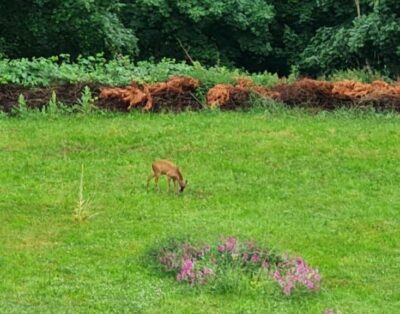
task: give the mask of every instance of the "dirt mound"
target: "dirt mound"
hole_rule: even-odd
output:
[[[281,84],[274,87],[271,89],[279,95],[278,97],[280,101],[290,106],[306,105],[310,104],[317,107],[330,108],[332,104],[332,93],[333,85],[331,82],[311,80],[312,79],[303,79],[290,84]]]
[[[246,88],[238,86],[234,86],[229,84],[218,84],[211,88],[208,92],[206,97],[207,99],[207,104],[211,107],[221,107],[222,109],[231,110],[239,108],[244,108],[249,106],[249,90]]]
[[[362,97],[370,93],[374,90],[374,86],[371,85],[373,84],[366,84],[358,82],[351,81],[349,80],[344,80],[346,81],[341,81],[333,83],[332,94],[337,95],[342,95],[354,98],[355,97]]]
[[[265,97],[276,99],[279,99],[280,94],[268,88],[261,86],[255,85],[253,81],[249,79],[245,78],[237,78],[235,86],[230,84],[220,84],[216,85],[208,91],[207,96],[207,104],[211,107],[216,107],[216,106],[229,110],[240,108],[248,108],[250,105],[250,94],[254,93],[260,96]]]
[[[375,81],[370,84],[361,83],[347,80],[336,82],[319,81],[310,79],[302,79],[290,84],[282,84],[269,88],[263,86],[255,85],[249,78],[237,78],[235,85],[229,84],[219,84],[209,89],[206,96],[207,104],[212,107],[217,106],[224,110],[234,110],[240,108],[247,108],[251,106],[250,94],[254,94],[274,99],[290,106],[303,106],[330,110],[341,107],[359,107],[372,106],[379,110],[393,110],[400,111],[400,84],[391,84],[381,81]],[[134,108],[139,108],[145,111],[157,111],[164,110],[181,111],[187,108],[197,110],[202,108],[202,104],[196,99],[195,92],[201,82],[189,77],[173,76],[168,81],[152,84],[145,84],[141,85],[134,82],[130,85],[125,87],[109,87],[91,83],[67,84],[43,88],[30,88],[13,85],[0,85],[0,110],[8,112],[16,105],[20,94],[24,95],[29,108],[40,108],[47,105],[54,90],[58,101],[66,105],[77,104],[86,85],[90,88],[97,107],[121,111],[128,111]]]
[[[77,84],[68,84],[42,88],[31,88],[8,84],[0,85],[0,109],[6,112],[10,112],[13,107],[17,105],[19,95],[23,95],[29,108],[40,108],[48,104],[54,90],[58,101],[66,105],[71,105],[76,104],[81,97],[84,87],[87,86],[91,89],[92,95],[95,98],[100,92],[99,85],[91,83],[81,83]]]
[[[131,85],[123,88],[121,87],[101,87],[98,100],[96,104],[98,107],[124,111],[130,110],[134,106],[144,105],[147,100],[146,93],[142,92],[138,84],[132,83]]]
[[[198,80],[188,77],[173,76],[166,82],[140,85],[134,82],[131,85],[124,88],[116,88],[108,87],[102,88],[99,97],[98,105],[101,107],[122,109],[128,111],[135,107],[139,107],[146,111],[152,110],[157,111],[161,109],[168,109],[176,111],[180,111],[188,107],[195,109],[200,109],[201,105],[194,95],[195,90],[201,84]]]
[[[325,109],[333,109],[345,106],[349,107],[352,106],[359,107],[368,105],[380,110],[385,109],[400,110],[400,85],[391,85],[382,81],[375,81],[370,84],[362,83],[348,80],[336,82],[319,81],[308,79],[303,79],[290,84],[283,84],[273,87],[271,90],[279,94],[277,99],[290,106],[302,106],[317,107]]]

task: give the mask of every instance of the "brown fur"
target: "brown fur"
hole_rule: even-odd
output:
[[[183,177],[179,169],[176,165],[171,162],[167,160],[155,160],[152,165],[152,172],[149,176],[147,180],[147,190],[150,182],[154,177],[155,186],[158,190],[158,180],[160,176],[164,175],[167,177],[168,185],[168,192],[170,189],[170,181],[172,180],[174,184],[174,190],[176,190],[178,182],[180,188],[179,192],[183,192],[186,186],[187,182],[188,181],[184,181]]]

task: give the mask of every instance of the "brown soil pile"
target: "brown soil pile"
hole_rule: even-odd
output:
[[[400,84],[391,85],[383,81],[375,81],[370,84],[364,84],[351,81],[343,81],[334,83],[333,94],[340,94],[348,96],[352,98],[353,102],[360,106],[371,106],[379,110],[383,110],[387,109],[400,111]]]
[[[333,109],[345,106],[363,107],[364,106],[372,106],[377,109],[381,110],[383,109],[400,110],[400,85],[391,85],[382,81],[375,81],[370,84],[361,83],[347,80],[343,81],[335,82],[320,81],[308,79],[303,79],[291,84],[284,84],[273,87],[272,91],[279,93],[277,99],[290,106],[303,106],[316,107],[326,109]]]
[[[221,107],[222,109],[231,110],[239,108],[245,108],[249,106],[249,90],[246,88],[238,86],[234,86],[229,84],[218,84],[213,87],[208,91],[207,96],[207,104],[211,107]]]
[[[17,105],[19,95],[23,95],[27,103],[29,108],[40,108],[48,104],[54,90],[58,101],[66,105],[71,105],[76,104],[81,97],[84,87],[88,86],[91,90],[93,97],[96,97],[100,92],[99,85],[91,83],[81,83],[77,84],[68,84],[42,88],[31,88],[8,84],[0,85],[0,109],[6,112],[10,112],[13,107]]]
[[[99,97],[98,105],[101,107],[122,109],[128,111],[136,107],[142,108],[145,112],[150,110],[157,111],[163,109],[167,109],[177,111],[181,111],[186,108],[201,109],[201,104],[196,98],[194,94],[196,89],[200,84],[198,80],[188,77],[183,77],[173,76],[166,82],[140,85],[134,82],[131,85],[124,88],[114,88],[108,87],[102,88]]]
[[[216,85],[208,91],[207,96],[207,104],[211,107],[218,107],[229,110],[240,108],[248,108],[250,105],[250,94],[253,93],[260,96],[274,99],[278,100],[281,95],[277,92],[262,86],[255,85],[250,79],[244,78],[238,78],[235,86],[230,84],[220,84]]]
[[[308,105],[316,107],[320,107],[328,109],[333,109],[333,98],[332,90],[333,88],[333,83],[324,81],[319,81],[308,79],[303,79],[290,84],[285,84],[277,85],[271,89],[279,94],[278,99],[282,102],[290,106],[297,106]]]
[[[229,84],[219,84],[209,89],[206,96],[207,104],[212,107],[218,106],[225,110],[232,110],[240,108],[247,108],[251,106],[250,95],[254,94],[273,99],[291,106],[302,106],[332,110],[341,107],[360,107],[371,106],[379,110],[393,110],[400,111],[400,84],[391,85],[382,81],[375,81],[370,84],[349,81],[331,82],[308,79],[302,79],[290,84],[282,84],[269,88],[263,86],[255,85],[251,80],[244,78],[238,78],[235,85]],[[147,111],[157,111],[164,110],[181,111],[187,108],[194,110],[201,109],[202,105],[196,97],[195,92],[201,83],[197,80],[189,77],[174,76],[165,82],[141,85],[134,83],[126,87],[108,87],[91,83],[67,84],[44,88],[29,88],[8,84],[0,85],[0,110],[10,112],[13,106],[16,106],[20,94],[24,95],[29,108],[41,108],[49,103],[53,90],[56,94],[57,100],[66,105],[77,104],[85,86],[89,86],[96,105],[101,108],[123,111],[128,111],[135,107]]]

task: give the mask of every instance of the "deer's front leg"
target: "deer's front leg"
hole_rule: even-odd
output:
[[[171,178],[169,177],[167,177],[168,186],[167,187],[167,192],[171,191],[170,190],[170,186]]]

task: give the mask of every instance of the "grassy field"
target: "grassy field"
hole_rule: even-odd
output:
[[[330,307],[346,313],[395,313],[400,307],[400,164],[400,116],[367,114],[337,113],[312,115],[293,111],[276,113],[231,113],[210,112],[174,114],[117,114],[30,118],[0,118],[0,313],[7,313],[89,313],[93,312],[162,313],[319,313]],[[218,241],[222,235],[233,235],[243,239],[252,239],[294,256],[299,255],[321,272],[323,279],[321,293],[285,298],[278,289],[236,289],[229,293],[213,292],[206,289],[192,289],[157,271],[147,263],[146,252],[169,237],[189,237],[201,243]],[[146,191],[145,184],[152,161],[157,158],[168,158],[178,163],[189,182],[187,190],[180,197],[166,191],[166,180],[161,180],[162,192]],[[84,197],[90,200],[89,210],[98,215],[84,224],[74,223],[72,216],[78,197],[81,164],[84,164]]]

